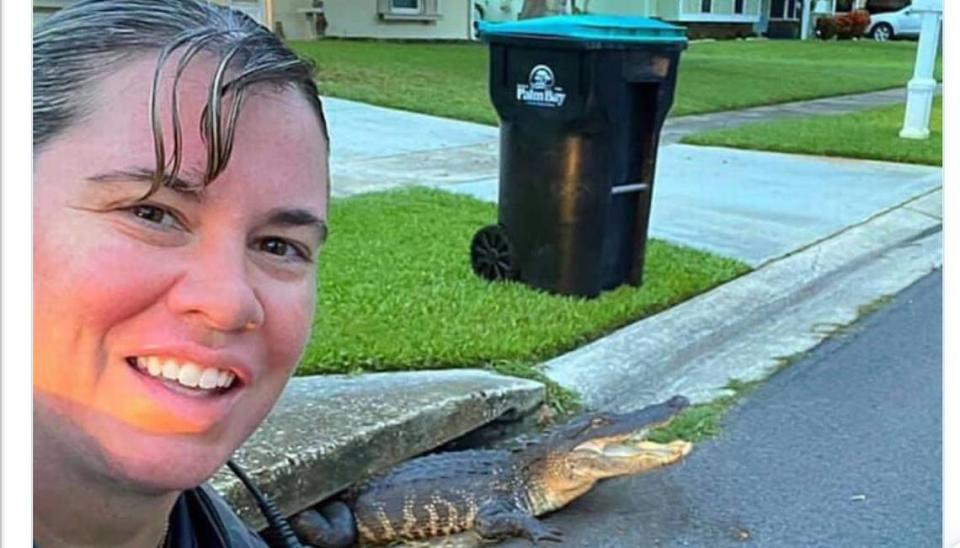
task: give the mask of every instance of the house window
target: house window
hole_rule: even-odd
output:
[[[734,13],[739,14],[743,14],[744,12],[744,4],[745,4],[744,0],[735,0],[734,5]]]
[[[440,12],[440,0],[376,0],[377,7],[377,11],[379,18],[385,21],[406,22],[416,21],[423,22],[434,22],[439,20],[443,17]]]
[[[701,0],[701,12],[704,13],[711,13],[712,9],[712,0]]]
[[[422,11],[422,0],[390,0],[390,10],[392,13],[405,14],[420,14]]]
[[[801,18],[802,14],[802,4],[801,0],[789,0],[791,7],[791,18],[796,20]]]
[[[771,19],[798,19],[800,14],[801,4],[799,0],[772,0],[770,15]]]
[[[770,10],[770,17],[773,19],[780,19],[784,17],[785,9],[784,0],[773,0]]]

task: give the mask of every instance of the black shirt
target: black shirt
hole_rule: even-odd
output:
[[[248,527],[214,489],[205,484],[197,488],[185,491],[177,500],[170,515],[169,531],[165,548],[268,548],[266,542]]]

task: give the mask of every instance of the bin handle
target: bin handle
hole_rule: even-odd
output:
[[[646,191],[650,186],[646,183],[636,183],[638,184],[633,184],[617,186],[613,187],[611,191],[612,195],[621,194],[635,192]]]

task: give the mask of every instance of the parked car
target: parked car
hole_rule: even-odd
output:
[[[911,0],[867,0],[863,8],[872,15],[889,12],[897,11],[911,4]],[[840,5],[838,0],[838,6]]]
[[[877,41],[884,41],[896,38],[917,38],[920,32],[922,17],[909,6],[896,11],[872,15],[866,34]]]

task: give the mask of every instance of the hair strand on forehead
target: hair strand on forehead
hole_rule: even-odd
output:
[[[36,151],[85,117],[92,115],[96,86],[107,76],[143,55],[158,52],[149,101],[149,126],[153,135],[156,172],[147,195],[153,194],[162,186],[175,184],[183,164],[183,134],[178,101],[180,78],[200,52],[209,54],[217,60],[201,115],[200,136],[206,148],[207,161],[199,187],[207,186],[225,169],[235,142],[236,124],[250,87],[256,84],[266,85],[278,90],[295,89],[307,99],[320,124],[326,147],[329,153],[329,135],[315,82],[313,65],[297,56],[269,30],[242,13],[216,4],[194,0],[83,0],[61,10],[37,26],[34,31],[34,143]],[[182,50],[173,76],[169,102],[171,109],[172,150],[167,151],[160,112],[162,76],[169,57]]]
[[[155,145],[156,167],[154,181],[147,193],[147,197],[157,191],[163,184],[170,185],[176,179],[182,160],[182,129],[179,121],[178,86],[179,80],[189,61],[213,35],[206,28],[186,32],[165,47],[159,55],[154,73],[149,103],[151,126]],[[159,114],[159,90],[163,68],[169,56],[187,42],[191,42],[178,64],[171,92],[171,109],[174,144],[171,165],[167,167],[162,124]]]

